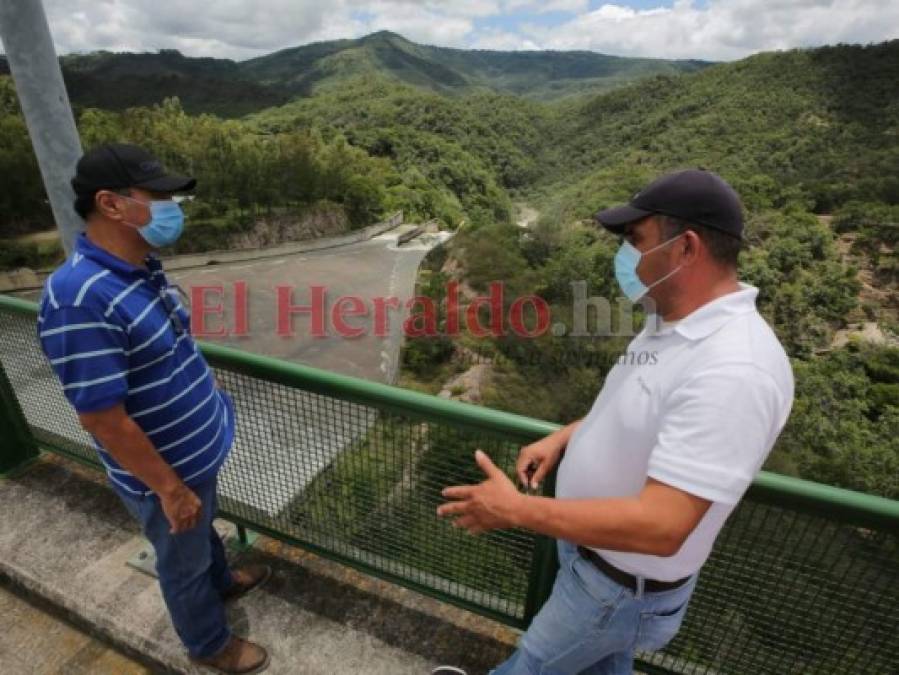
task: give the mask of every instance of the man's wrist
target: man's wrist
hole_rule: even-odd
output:
[[[512,527],[522,529],[533,529],[533,509],[538,506],[538,500],[543,499],[540,497],[519,493],[516,502],[511,511],[510,518]]]
[[[176,475],[173,478],[165,481],[156,491],[159,497],[163,499],[169,499],[176,496],[187,487]]]

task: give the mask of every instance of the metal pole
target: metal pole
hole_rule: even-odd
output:
[[[84,229],[84,224],[73,208],[74,193],[69,183],[82,150],[45,13],[41,0],[1,0],[0,5],[0,34],[25,120],[63,246],[67,254],[72,250],[77,233]]]

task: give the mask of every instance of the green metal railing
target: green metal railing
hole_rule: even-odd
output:
[[[558,427],[550,423],[421,394],[207,343],[202,347],[222,386],[232,394],[238,415],[236,443],[219,481],[224,515],[234,522],[516,627],[525,627],[549,594],[557,567],[553,541],[520,530],[471,537],[434,516],[443,486],[481,480],[472,453],[479,447],[510,473],[521,444],[540,438]],[[728,521],[702,574],[681,632],[663,652],[639,655],[644,670],[683,673],[886,673],[894,670],[899,654],[899,502],[763,472]],[[1,439],[0,470],[29,458],[35,445],[99,467],[94,451],[64,397],[36,341],[35,304],[0,295],[0,373],[0,431],[15,430]]]

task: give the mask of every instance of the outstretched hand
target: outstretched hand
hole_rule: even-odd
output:
[[[475,460],[486,476],[486,480],[476,485],[446,487],[441,494],[450,501],[438,506],[437,513],[440,517],[453,516],[453,527],[464,527],[470,534],[479,534],[490,530],[516,527],[518,511],[524,498],[506,474],[497,467],[483,451],[477,450],[475,454]]]

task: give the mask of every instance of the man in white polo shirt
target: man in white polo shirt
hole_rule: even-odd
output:
[[[739,197],[723,179],[706,171],[688,170],[661,177],[636,195],[628,205],[599,212],[597,221],[624,240],[615,260],[616,276],[625,295],[655,312],[607,378],[588,416],[521,450],[516,469],[520,480],[535,487],[559,461],[555,499],[521,494],[510,480],[479,450],[475,458],[488,477],[481,485],[446,488],[438,514],[455,516],[454,524],[475,533],[499,528],[520,527],[557,538],[561,566],[550,597],[522,637],[514,654],[492,672],[496,675],[588,673],[592,675],[632,673],[634,650],[659,650],[677,634],[701,569],[720,529],[760,469],[788,417],[793,398],[793,377],[788,359],[773,332],[754,307],[758,290],[737,280],[737,260],[744,228]]]

